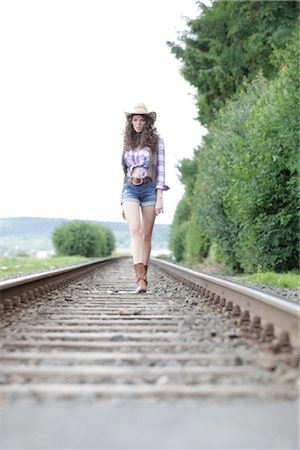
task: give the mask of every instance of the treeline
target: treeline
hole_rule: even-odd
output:
[[[182,75],[197,89],[198,120],[207,127],[208,131],[201,144],[194,152],[193,160],[184,159],[179,164],[180,178],[186,190],[176,209],[170,235],[170,246],[176,259],[191,262],[201,261],[214,245],[220,258],[229,267],[237,271],[253,272],[259,270],[287,271],[298,267],[299,235],[299,201],[298,197],[299,143],[299,20],[298,1],[255,1],[237,2],[217,0],[209,8],[198,1],[200,16],[187,22],[188,30],[181,34],[178,43],[169,43],[173,53],[182,61]]]

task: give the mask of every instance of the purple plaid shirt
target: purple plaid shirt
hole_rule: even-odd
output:
[[[124,156],[124,160],[127,167],[127,176],[131,176],[134,168],[139,167],[142,169],[142,177],[147,176],[147,168],[149,165],[149,160],[150,150],[147,146],[136,151],[132,149],[126,151]],[[157,170],[156,189],[168,190],[169,186],[165,185],[165,150],[163,138],[159,138],[158,143],[157,166]]]

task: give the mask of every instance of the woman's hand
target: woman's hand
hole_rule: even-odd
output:
[[[155,208],[155,214],[158,215],[162,213],[163,213],[163,201],[162,197],[160,197],[158,196],[156,201]]]

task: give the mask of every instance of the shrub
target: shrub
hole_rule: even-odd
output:
[[[106,227],[103,227],[102,226],[106,241],[106,255],[110,255],[113,251],[115,249],[116,241],[114,234],[113,234],[112,230]]]
[[[181,261],[185,259],[186,243],[186,238],[188,226],[188,221],[185,221],[180,224],[173,229],[170,240],[170,247],[173,253],[174,257],[177,262]]]
[[[108,256],[114,248],[114,244],[111,235],[110,230],[106,230],[106,228],[100,225],[95,223],[75,220],[75,221],[66,222],[59,226],[53,231],[52,238],[53,244],[58,255],[69,255],[67,256],[78,255],[88,257],[101,257]]]
[[[186,256],[187,262],[191,264],[202,261],[206,257],[207,257],[210,246],[210,241],[207,235],[203,230],[195,210],[193,210],[192,215],[187,227],[186,244]]]
[[[284,271],[294,269],[298,264],[299,236],[298,180],[299,120],[299,59],[298,34],[296,33],[287,49],[281,52],[281,69],[276,79],[268,81],[261,74],[250,84],[220,111],[201,148],[196,154],[198,168],[197,187],[193,197],[203,229],[207,230],[211,240],[217,242],[225,261],[230,267],[254,273],[259,265],[265,270]]]
[[[191,209],[189,203],[186,193],[177,205],[174,216],[170,231],[169,242],[169,249],[172,251],[176,261],[183,261],[186,250],[186,236],[188,225],[188,221],[191,213]]]

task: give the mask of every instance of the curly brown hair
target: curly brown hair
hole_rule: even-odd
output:
[[[132,125],[132,119],[134,115],[133,114],[129,116],[128,115],[124,133],[123,155],[129,148],[138,148],[149,147],[153,153],[157,151],[157,145],[159,136],[153,122],[150,117],[146,115],[141,115],[145,118],[146,122],[142,132],[140,133],[136,133]]]

